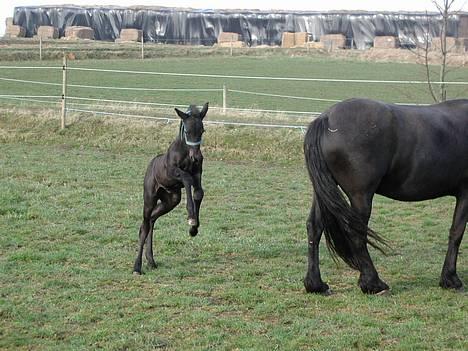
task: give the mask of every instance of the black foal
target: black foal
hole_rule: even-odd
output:
[[[189,232],[191,236],[197,236],[199,224],[199,210],[204,194],[201,184],[203,157],[200,148],[204,131],[203,120],[208,110],[207,102],[200,111],[195,105],[191,105],[185,113],[175,108],[176,113],[181,119],[179,135],[165,154],[159,155],[152,159],[148,167],[144,180],[144,198],[143,221],[140,227],[139,236],[139,248],[137,257],[134,264],[134,274],[141,274],[143,248],[146,242],[146,256],[149,268],[156,268],[156,263],[153,256],[153,227],[158,218],[174,209],[181,202],[181,189],[185,188],[186,192]]]

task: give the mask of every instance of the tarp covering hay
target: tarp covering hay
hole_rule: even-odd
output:
[[[10,25],[6,27],[5,36],[5,37],[10,38],[18,38],[25,37],[26,32],[24,28],[18,25]]]
[[[142,30],[128,28],[126,29],[122,29],[120,33],[120,38],[116,39],[116,42],[141,42],[143,34]]]
[[[391,36],[376,36],[374,39],[374,48],[379,48],[388,49],[397,48],[401,45],[399,45],[399,40],[397,37]]]
[[[70,26],[72,27],[67,27],[65,31],[65,38],[68,39],[90,39],[90,40],[94,39],[94,31],[93,29],[89,27],[79,26]]]
[[[37,37],[43,39],[56,39],[59,37],[59,33],[57,28],[50,26],[40,26],[37,31]]]
[[[432,36],[440,36],[442,25],[441,17],[439,13],[409,12],[329,11],[325,12],[306,11],[254,10],[205,10],[185,8],[150,7],[138,6],[134,7],[100,6],[44,5],[46,6],[20,6],[14,8],[14,23],[25,28],[27,37],[34,37],[39,26],[46,25],[59,28],[59,35],[63,36],[68,26],[84,26],[93,28],[96,40],[113,41],[119,37],[122,28],[134,28],[143,30],[145,41],[164,43],[187,43],[210,46],[217,43],[220,32],[240,33],[243,41],[253,46],[262,45],[281,45],[283,32],[307,32],[314,41],[327,34],[342,33],[358,49],[372,48],[375,35],[399,37],[401,46],[406,47],[415,47],[422,44],[427,32]],[[455,37],[468,37],[468,13],[460,13],[449,16],[447,35]]]
[[[347,40],[345,35],[341,34],[329,34],[321,36],[320,41],[324,46],[327,50],[331,50],[339,48],[339,49],[343,49],[347,47]]]

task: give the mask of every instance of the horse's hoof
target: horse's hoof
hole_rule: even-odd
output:
[[[197,224],[197,220],[192,218],[189,218],[188,221],[189,226],[196,226]]]
[[[137,271],[133,271],[133,275],[138,276],[142,274],[142,273]]]
[[[390,289],[387,289],[383,290],[375,294],[377,296],[390,296],[391,294],[391,293]]]
[[[189,230],[189,232],[190,236],[195,237],[198,233],[198,228],[196,226],[192,226]]]

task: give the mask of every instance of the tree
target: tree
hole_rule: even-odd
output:
[[[447,36],[450,17],[454,15],[453,7],[456,0],[439,0],[441,1],[432,0],[433,5],[436,7],[441,19],[441,24],[439,36],[440,41],[437,49],[440,56],[439,79],[438,85],[439,85],[438,93],[436,93],[436,89],[431,79],[429,64],[430,38],[430,27],[429,17],[427,22],[428,26],[426,33],[425,40],[424,55],[427,78],[430,93],[435,102],[441,102],[447,100],[447,91],[445,82],[447,73],[448,54],[450,49],[447,45]]]

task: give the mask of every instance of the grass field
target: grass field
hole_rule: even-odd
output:
[[[2,99],[0,115],[0,349],[11,350],[210,350],[467,350],[467,294],[439,289],[438,280],[445,254],[454,200],[449,198],[410,204],[392,201],[382,197],[375,197],[371,226],[389,240],[393,249],[389,256],[371,252],[380,275],[393,288],[390,297],[364,296],[357,286],[358,274],[341,263],[334,263],[322,242],[321,251],[322,274],[335,293],[328,297],[306,294],[301,282],[306,272],[307,239],[305,227],[312,191],[302,157],[302,134],[299,130],[224,127],[208,125],[203,147],[206,162],[204,176],[205,198],[202,205],[200,235],[190,238],[183,204],[156,223],[155,254],[159,268],[136,278],[132,273],[142,209],[142,182],[147,163],[154,155],[164,151],[177,133],[177,125],[128,119],[108,119],[72,114],[67,129],[59,131],[58,110],[46,110],[32,103],[17,105]],[[194,59],[74,61],[75,66],[161,71],[363,79],[423,79],[419,65],[327,61],[320,58],[206,58]],[[382,86],[352,86],[317,84],[268,83],[248,80],[231,80],[226,84],[239,89],[286,93],[290,95],[339,97],[364,96],[386,100],[429,101],[426,91]],[[72,83],[152,87],[185,86],[218,87],[223,81],[174,79],[165,77],[114,76],[80,73],[69,77]],[[221,103],[216,97],[190,93],[178,95],[160,93],[135,95],[103,90],[98,96],[185,104],[209,100],[214,106]],[[230,103],[242,107],[313,110],[309,102],[244,96]],[[0,94],[61,94],[56,88],[0,82]],[[0,76],[34,80],[60,81],[60,72],[2,70]],[[466,240],[461,246],[457,269],[461,279],[468,283]],[[468,80],[468,69],[453,71],[453,80]],[[95,97],[96,91],[77,91],[71,93]],[[207,120],[224,117],[209,112]],[[20,62],[24,65],[37,65],[37,62]],[[455,92],[463,97],[463,89]]]
[[[357,274],[341,263],[336,266],[322,245],[322,271],[335,293],[329,297],[305,294],[302,283],[306,267],[306,242],[305,221],[310,203],[311,191],[301,157],[302,134],[298,131],[274,130],[267,134],[258,129],[208,127],[204,146],[206,161],[204,183],[206,194],[201,213],[202,226],[198,238],[189,238],[183,205],[159,221],[156,226],[155,253],[159,268],[140,277],[131,275],[137,244],[137,234],[141,212],[141,184],[145,167],[152,155],[164,149],[176,132],[174,125],[109,121],[94,118],[77,120],[63,132],[58,132],[55,120],[15,112],[2,112],[0,120],[1,163],[0,202],[0,349],[62,350],[67,349],[152,350],[156,349],[179,350],[307,350],[381,349],[396,350],[461,350],[467,347],[466,294],[441,290],[437,285],[445,250],[453,200],[448,198],[414,204],[399,203],[377,196],[371,225],[390,240],[394,250],[388,257],[372,252],[381,276],[392,286],[392,295],[386,298],[362,295],[356,284]],[[460,278],[467,280],[466,243],[462,245],[459,261]]]

